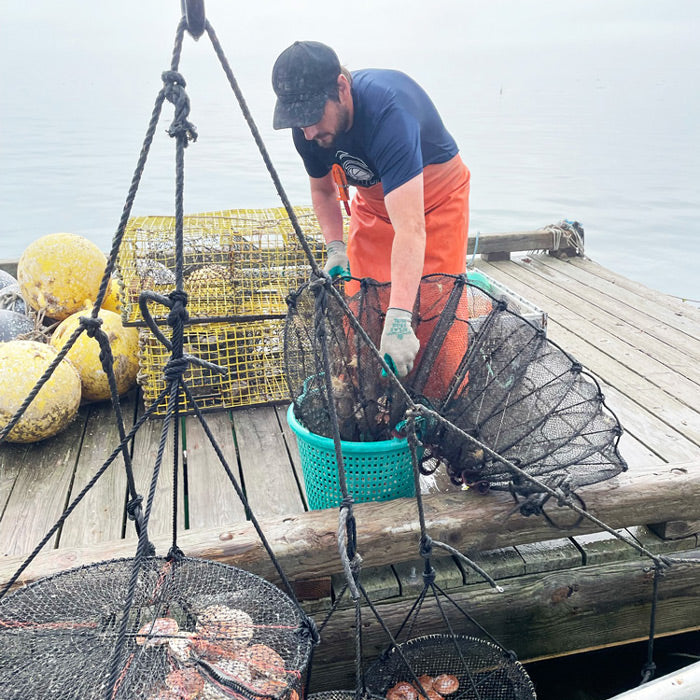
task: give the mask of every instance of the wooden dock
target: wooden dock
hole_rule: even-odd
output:
[[[548,313],[548,335],[598,377],[607,401],[625,429],[620,445],[630,471],[612,480],[580,490],[590,513],[654,551],[700,560],[700,310],[620,276],[583,257],[561,259],[542,253],[512,259],[498,254],[478,258],[475,266]],[[434,563],[439,583],[499,640],[525,661],[642,639],[648,634],[653,574],[648,560],[631,547],[585,521],[575,530],[554,530],[540,517],[506,516],[514,504],[506,494],[477,494],[448,488],[440,481],[438,490],[424,497],[429,535],[471,555],[505,590],[498,594],[474,574],[436,550]],[[304,487],[295,440],[286,424],[284,405],[210,413],[206,417],[278,558],[310,612],[321,622],[343,580],[336,542],[337,510],[306,512]],[[0,580],[6,582],[119,442],[109,404],[85,405],[67,431],[37,445],[0,445]],[[180,493],[178,508],[179,547],[186,553],[237,565],[275,580],[272,566],[196,418],[186,417],[182,433],[188,497]],[[389,628],[403,618],[422,586],[416,506],[411,498],[387,502],[355,505],[364,584]],[[135,554],[135,533],[125,514],[126,482],[119,458],[79,505],[22,577],[22,583],[80,564]],[[658,635],[700,628],[700,565],[676,564],[668,569],[659,584]],[[346,604],[334,613],[314,657],[322,673],[314,674],[314,690],[353,687],[354,612]],[[169,440],[148,532],[160,555],[170,548],[172,523],[172,444]],[[160,420],[149,420],[137,434],[131,447],[140,493],[147,493],[160,433]],[[373,618],[365,616],[364,651],[371,659],[388,641]],[[136,393],[125,398],[124,410],[131,422],[144,410]],[[445,631],[429,622],[423,632]]]

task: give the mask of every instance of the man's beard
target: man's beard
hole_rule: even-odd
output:
[[[325,133],[319,137],[317,136],[314,140],[320,147],[328,149],[332,148],[335,144],[338,135],[347,132],[350,127],[350,118],[349,109],[341,108],[338,113],[338,122],[335,131]]]

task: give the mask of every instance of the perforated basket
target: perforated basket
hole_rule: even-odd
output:
[[[122,624],[125,604],[134,576],[134,559],[111,560],[58,573],[22,588],[0,601],[0,697],[4,700],[74,699],[89,700],[154,700],[158,698],[237,698],[241,700],[286,699],[296,696],[313,642],[298,608],[278,587],[249,572],[215,562],[190,558],[168,561],[163,558],[147,558],[139,569],[124,634]]]
[[[427,635],[412,639],[391,650],[372,664],[365,673],[366,689],[374,695],[385,696],[391,700],[398,696],[390,691],[398,684],[415,684],[419,679],[422,691],[438,693],[430,699],[459,700],[536,700],[536,693],[531,680],[522,665],[508,653],[490,641],[470,636],[436,635]],[[420,692],[416,700],[425,700]]]
[[[282,368],[282,345],[283,319],[267,319],[251,322],[195,324],[186,326],[184,333],[184,352],[225,368],[226,374],[192,363],[182,377],[202,410],[211,410],[278,403],[289,400],[289,392]],[[160,343],[149,329],[139,329],[139,368],[138,381],[142,388],[145,405],[150,406],[167,386],[163,370],[170,357],[170,351]],[[181,412],[192,412],[192,407],[182,393],[180,401]],[[168,406],[166,400],[155,410],[155,415],[166,415]],[[166,337],[172,336],[170,327],[160,327]]]
[[[355,502],[384,501],[402,497],[411,497],[415,495],[411,455],[406,438],[396,438],[384,441],[364,442],[340,441],[348,490]],[[290,404],[287,414],[287,422],[297,438],[309,509],[335,508],[342,501],[342,495],[339,484],[335,449],[333,440],[310,432],[294,416],[294,404]]]

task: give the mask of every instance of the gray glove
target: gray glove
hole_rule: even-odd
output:
[[[324,271],[329,274],[331,278],[340,277],[347,280],[351,278],[349,260],[346,251],[346,244],[341,240],[333,240],[326,244],[327,254],[327,259],[324,267]]]
[[[404,377],[412,370],[414,361],[419,349],[420,344],[411,326],[412,312],[400,308],[390,307],[387,311],[379,351],[381,355],[397,376]]]

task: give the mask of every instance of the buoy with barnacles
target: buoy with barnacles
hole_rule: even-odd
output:
[[[85,304],[95,302],[106,265],[106,257],[97,245],[80,235],[69,233],[55,233],[43,236],[30,244],[23,253],[18,264],[17,277],[23,297],[36,312],[44,311],[47,317],[57,320],[63,320],[73,313],[82,310]]]
[[[81,395],[81,383],[79,375],[71,363],[64,358],[5,439],[9,442],[31,443],[53,436],[65,428],[75,416],[79,407]],[[13,340],[0,345],[0,429],[7,425],[58,353],[52,346],[33,341]]]
[[[118,393],[123,394],[135,384],[138,367],[138,331],[134,328],[124,327],[118,314],[103,308],[99,312],[98,316],[102,321],[101,329],[107,334],[113,357],[113,366]],[[87,332],[83,332],[66,355],[78,370],[82,384],[82,395],[85,400],[104,400],[110,398],[110,390],[107,376],[103,369],[100,357],[101,348],[97,340],[88,336]],[[59,324],[52,336],[51,344],[59,351],[78,327],[82,316],[89,316],[89,307],[71,315]]]

